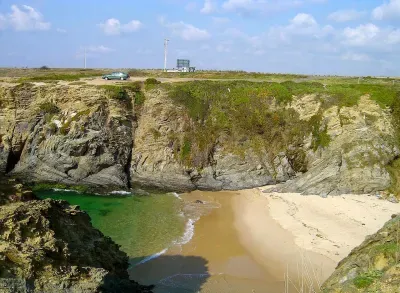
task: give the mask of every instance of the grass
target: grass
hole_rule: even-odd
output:
[[[356,288],[361,289],[367,288],[368,287],[374,283],[377,279],[381,278],[383,274],[382,272],[377,270],[372,270],[374,271],[369,271],[361,274],[354,279],[353,282]]]
[[[177,151],[182,162],[191,166],[200,167],[208,164],[209,153],[213,150],[216,139],[222,135],[234,149],[241,153],[237,148],[251,148],[260,153],[267,153],[272,160],[281,152],[288,152],[288,146],[295,146],[294,153],[299,155],[293,157],[293,164],[304,170],[305,156],[300,156],[301,152],[297,152],[297,147],[310,132],[313,136],[312,145],[314,150],[329,146],[331,139],[327,132],[327,127],[322,120],[322,112],[332,106],[345,107],[350,107],[358,104],[361,96],[367,94],[383,108],[393,107],[399,90],[398,86],[392,86],[356,84],[335,84],[327,86],[314,82],[298,82],[288,81],[280,83],[268,82],[228,81],[195,81],[173,84],[165,84],[157,85],[168,91],[168,96],[178,105],[184,108],[192,123],[185,130],[188,134],[186,139],[175,139],[174,144],[178,143]],[[300,96],[313,93],[322,104],[320,112],[308,121],[300,120],[297,113],[286,106],[292,102],[293,96]]]
[[[36,76],[26,77],[22,77],[17,81],[20,82],[32,82],[51,81],[76,81],[81,79],[82,78],[93,77],[97,76],[97,74],[91,73],[68,74],[60,74],[52,73],[54,74],[49,74]]]
[[[88,116],[90,113],[90,109],[86,109],[88,110],[81,111],[76,114],[76,115],[71,118],[68,119],[60,128],[60,134],[64,135],[68,134],[68,133],[70,129],[71,123],[75,121],[79,121],[81,117],[86,116]]]
[[[38,109],[39,108],[38,112],[41,114],[56,114],[60,112],[60,109],[54,103],[47,101],[48,102],[44,102],[40,104],[39,105]]]

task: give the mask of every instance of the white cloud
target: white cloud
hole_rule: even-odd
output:
[[[328,0],[225,0],[222,5],[222,8],[227,11],[237,13],[241,15],[248,15],[256,12],[265,13],[275,12],[300,6],[308,2],[313,3],[323,3]]]
[[[86,47],[87,52],[100,53],[108,53],[113,51],[115,50],[108,47],[101,45],[98,46],[90,46]]]
[[[209,39],[211,35],[207,30],[198,28],[190,24],[187,24],[182,21],[174,23],[170,23],[166,22],[164,18],[160,18],[159,20],[161,24],[171,30],[173,34],[174,34],[180,37],[184,40],[191,41],[197,41]]]
[[[7,15],[0,14],[0,29],[4,29],[10,27],[17,31],[24,31],[45,30],[49,30],[51,26],[50,22],[45,22],[41,13],[40,13],[31,6],[23,5],[22,6],[12,5],[11,8],[11,12]]]
[[[363,11],[351,10],[341,10],[331,13],[328,17],[328,19],[337,22],[346,22],[360,19],[360,18],[366,14],[367,13]]]
[[[269,36],[274,38],[279,41],[290,43],[293,37],[300,36],[304,39],[306,36],[311,38],[318,39],[326,37],[334,32],[334,28],[328,25],[326,26],[320,26],[312,15],[303,13],[299,13],[293,18],[287,26],[283,26],[273,27],[269,30]]]
[[[349,45],[354,46],[363,46],[369,43],[375,38],[377,37],[380,32],[379,28],[373,24],[369,23],[370,24],[361,25],[355,28],[352,28],[348,27],[344,29],[343,34],[344,38],[345,38],[344,42]]]
[[[217,6],[214,0],[204,0],[204,5],[200,12],[204,14],[209,14],[215,12],[217,10]]]
[[[391,31],[388,35],[386,41],[386,43],[391,45],[398,44],[400,43],[400,29],[396,29],[398,30]]]
[[[359,61],[370,61],[370,57],[366,54],[360,53],[355,53],[350,52],[343,54],[341,57],[342,60]]]
[[[56,31],[60,33],[66,33],[67,31],[65,29],[57,28]]]
[[[291,23],[295,26],[313,26],[317,25],[317,23],[313,16],[308,14],[302,13],[298,13],[291,21]]]
[[[390,2],[382,4],[382,5],[375,8],[372,13],[373,18],[377,20],[392,19],[398,19],[400,16],[400,0],[390,0]]]
[[[107,35],[118,35],[122,33],[129,33],[137,31],[141,29],[143,25],[139,20],[132,20],[129,22],[125,24],[121,24],[119,20],[114,18],[110,18],[103,23],[100,23],[98,26],[102,28],[103,32]]]

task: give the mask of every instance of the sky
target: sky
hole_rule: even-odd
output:
[[[198,69],[241,70],[260,72],[344,75],[375,75],[400,76],[400,0],[161,0],[118,0],[114,1],[94,0],[0,0],[0,67],[37,67],[45,65],[51,67],[83,67],[83,58],[85,47],[87,52],[87,66],[93,68],[162,68],[164,60],[164,39],[168,37],[168,68],[176,67],[176,58],[191,59],[191,65]]]

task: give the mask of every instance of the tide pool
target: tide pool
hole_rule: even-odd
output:
[[[66,200],[72,205],[78,205],[83,210],[87,212],[91,217],[93,226],[98,229],[106,235],[112,238],[131,259],[133,264],[137,263],[150,256],[159,253],[180,240],[184,235],[185,231],[186,221],[181,212],[181,201],[176,197],[172,195],[128,196],[106,196],[90,195],[67,191],[51,191],[44,191],[34,193],[41,198],[50,198],[58,200]]]

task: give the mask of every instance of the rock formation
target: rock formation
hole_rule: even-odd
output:
[[[0,206],[0,285],[3,292],[151,292],[150,288],[139,285],[128,278],[128,258],[126,254],[119,250],[119,246],[92,226],[88,215],[76,206],[70,206],[66,201],[45,200],[35,200],[24,202],[19,201]],[[6,193],[2,193],[1,197],[5,197]]]
[[[399,154],[391,115],[388,110],[381,107],[367,95],[362,96],[356,105],[327,105],[325,96],[310,94],[294,96],[290,103],[282,106],[269,99],[269,114],[281,111],[284,126],[287,132],[282,135],[286,145],[278,151],[258,150],[248,143],[250,137],[228,134],[222,130],[217,133],[200,134],[211,137],[205,145],[186,145],[185,138],[199,132],[199,126],[193,127],[196,122],[190,116],[184,106],[176,103],[169,97],[168,90],[162,87],[146,90],[144,104],[136,103],[138,92],[130,92],[125,98],[111,97],[105,88],[86,85],[11,84],[0,87],[0,173],[10,173],[31,182],[52,182],[73,185],[86,185],[98,187],[123,188],[138,185],[180,191],[199,189],[213,190],[230,189],[240,189],[280,183],[279,190],[326,195],[349,192],[356,193],[368,193],[387,189],[392,182],[387,167]],[[295,140],[290,137],[290,127],[308,128],[312,123],[316,124]],[[190,149],[191,163],[186,162],[181,157]]]
[[[348,257],[347,257],[340,262],[332,276],[322,285],[321,292],[326,293],[378,292],[385,293],[393,293],[400,292],[400,215],[398,215],[384,225],[384,227],[375,234],[370,236],[359,246],[352,250]]]

